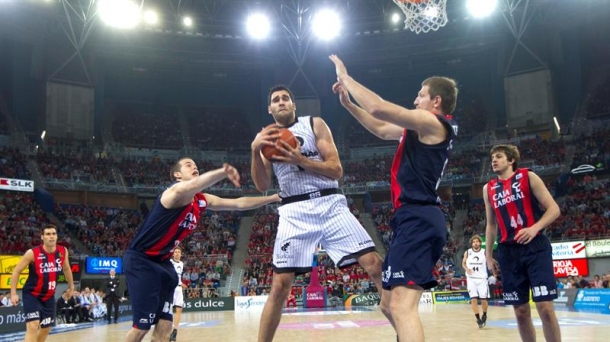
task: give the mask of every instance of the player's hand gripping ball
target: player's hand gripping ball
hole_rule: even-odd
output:
[[[290,130],[286,128],[278,128],[279,130],[280,137],[274,141],[276,146],[267,145],[263,146],[261,150],[264,157],[269,160],[273,162],[275,156],[282,156],[283,154],[280,149],[281,149],[281,144],[280,146],[279,141],[284,141],[293,148],[296,148],[297,144],[297,140]],[[269,126],[276,126],[273,124]]]

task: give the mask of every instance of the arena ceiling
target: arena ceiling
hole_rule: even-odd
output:
[[[352,65],[368,68],[373,60],[379,65],[393,65],[417,64],[419,60],[434,65],[443,54],[443,63],[467,61],[471,56],[495,49],[498,44],[510,44],[536,60],[536,43],[527,43],[528,35],[542,30],[555,31],[568,30],[584,23],[608,19],[607,0],[500,0],[502,10],[484,21],[472,19],[464,8],[465,0],[448,0],[447,8],[449,23],[437,32],[416,34],[390,22],[389,17],[399,9],[391,0],[272,0],[260,1],[238,0],[138,0],[143,9],[152,8],[159,12],[162,19],[160,27],[141,26],[129,31],[121,31],[104,26],[96,16],[96,0],[1,0],[0,5],[0,38],[30,42],[41,51],[37,54],[47,79],[65,79],[85,84],[94,84],[95,69],[102,62],[113,65],[109,71],[122,75],[126,70],[143,74],[150,70],[166,70],[169,77],[177,64],[183,68],[182,77],[202,72],[216,73],[220,77],[255,67],[273,66],[279,63],[293,64],[297,71],[317,62],[315,56],[339,51]],[[342,35],[335,41],[319,42],[312,35],[309,27],[313,12],[325,6],[331,6],[343,16]],[[245,33],[244,21],[252,11],[264,11],[272,18],[272,37],[264,41],[251,41]],[[180,20],[183,15],[190,15],[196,23],[192,29],[183,29]]]

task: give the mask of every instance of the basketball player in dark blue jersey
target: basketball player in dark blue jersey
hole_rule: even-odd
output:
[[[538,175],[528,170],[517,168],[520,157],[518,147],[511,145],[497,145],[492,148],[490,153],[493,171],[497,174],[497,178],[493,179],[482,188],[486,212],[486,240],[493,244],[499,229],[501,234],[498,244],[498,260],[502,277],[504,302],[508,305],[513,305],[521,339],[525,341],[536,341],[536,332],[532,321],[529,300],[530,289],[543,326],[545,341],[561,341],[561,333],[554,309],[553,299],[557,298],[557,291],[552,260],[552,248],[548,239],[541,232],[560,216],[559,207]],[[493,248],[486,248],[486,257],[489,269],[496,275],[498,263],[492,258]],[[541,214],[538,206],[544,208],[545,212]]]
[[[423,290],[437,286],[432,271],[441,254],[446,241],[446,223],[436,192],[439,183],[457,132],[457,126],[452,120],[450,115],[455,108],[458,90],[454,80],[443,77],[433,77],[425,80],[414,102],[416,109],[410,110],[386,101],[350,77],[342,61],[333,54],[330,58],[335,65],[338,82],[333,85],[333,91],[338,94],[342,105],[369,131],[384,140],[398,140],[399,144],[391,171],[391,193],[395,214],[391,222],[394,235],[382,269],[383,290],[380,310],[390,313],[400,341],[424,341],[424,333],[418,311],[419,301]],[[350,101],[350,94],[360,106]]]
[[[178,276],[170,261],[173,251],[185,237],[194,232],[200,217],[206,209],[215,210],[248,210],[281,200],[278,195],[259,197],[245,197],[234,199],[224,199],[201,191],[226,178],[239,188],[239,173],[234,167],[226,164],[221,168],[200,174],[197,166],[191,158],[182,158],[172,166],[170,176],[175,182],[159,196],[142,225],[139,229],[124,256],[124,268],[133,310],[133,325],[126,335],[125,341],[142,341],[152,325],[156,325],[152,337],[152,341],[168,341],[172,328],[172,306],[174,291],[178,283]]]

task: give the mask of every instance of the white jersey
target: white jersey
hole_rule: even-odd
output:
[[[472,270],[472,274],[467,274],[467,278],[487,279],[488,278],[486,258],[485,255],[485,249],[481,248],[477,253],[471,248],[467,250],[467,255],[466,264],[467,268]]]
[[[338,188],[338,181],[322,175],[301,169],[297,166],[285,163],[273,163],[273,169],[279,183],[281,197],[288,197],[318,191],[324,189]],[[309,116],[304,117],[297,117],[295,122],[288,128],[301,143],[301,153],[308,158],[317,161],[323,161],[316,145],[316,138],[313,129],[313,118]]]
[[[184,265],[182,261],[176,262],[172,259],[170,259],[171,262],[178,276],[179,280],[178,286],[181,286],[182,284],[182,274],[184,269]]]

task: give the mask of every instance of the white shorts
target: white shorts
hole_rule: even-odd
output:
[[[469,294],[471,298],[477,298],[485,299],[489,298],[489,292],[488,279],[472,278],[467,278],[467,287]]]
[[[346,199],[343,195],[335,194],[322,197],[286,204],[279,207],[279,222],[278,231],[274,246],[273,263],[275,272],[294,272],[298,274],[309,272],[312,266],[313,257],[319,242],[337,266],[341,268],[346,267],[357,262],[356,258],[369,252],[375,251],[375,246],[370,236],[349,210]]]
[[[180,285],[178,286],[177,286],[174,293],[173,302],[173,306],[179,307],[183,308],[184,304],[183,290],[181,285]]]

